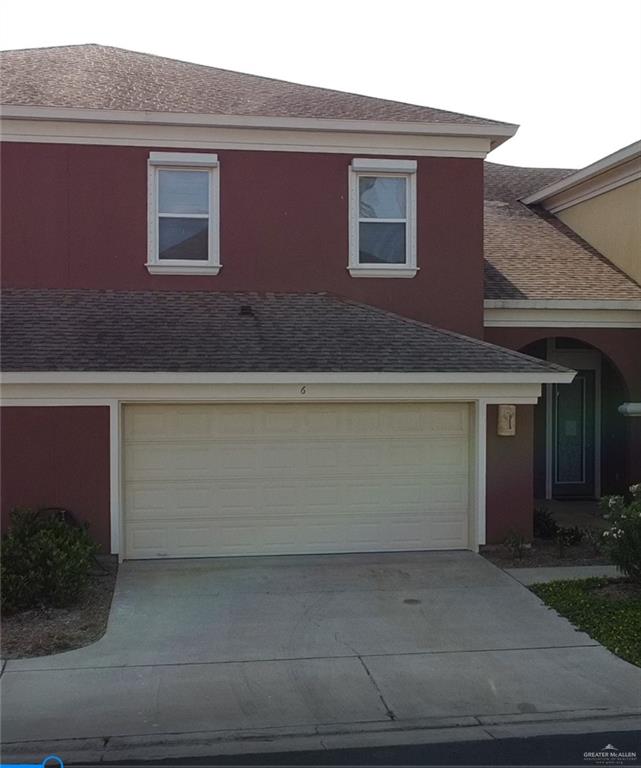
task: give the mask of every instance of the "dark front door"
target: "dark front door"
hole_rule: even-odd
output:
[[[580,370],[571,384],[554,385],[552,411],[552,497],[594,497],[595,493],[595,372],[591,370]]]

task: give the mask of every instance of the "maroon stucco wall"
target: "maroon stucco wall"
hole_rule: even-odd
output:
[[[485,328],[485,340],[499,345],[518,350],[537,340],[553,337],[571,337],[592,345],[601,351],[609,360],[621,376],[624,390],[620,395],[627,400],[637,402],[641,401],[641,329],[606,328]],[[607,442],[602,457],[604,467],[610,461],[623,462],[623,467],[619,466],[613,471],[612,467],[606,467],[603,475],[606,481],[613,485],[610,489],[604,486],[604,491],[619,491],[620,487],[641,480],[641,418],[626,418],[622,437],[626,443],[623,451],[619,445],[616,451],[607,451]],[[605,437],[612,421],[618,418],[616,414],[604,413],[602,417]],[[622,480],[617,479],[622,474]],[[617,440],[622,439],[615,435]]]
[[[489,405],[487,411],[486,531],[487,544],[503,542],[511,531],[531,539],[533,522],[533,426],[534,406],[517,406],[516,421],[516,436],[497,436],[498,406]]]
[[[221,272],[217,277],[149,275],[145,267],[147,242],[147,148],[5,143],[2,158],[3,284],[8,287],[68,287],[152,290],[174,289],[284,291],[328,291],[471,335],[482,336],[482,216],[483,168],[481,159],[417,157],[418,264],[421,270],[414,279],[350,278],[348,271],[348,168],[353,155],[217,150],[221,166]]]
[[[105,407],[5,407],[0,410],[1,432],[1,493],[2,529],[6,530],[11,509],[17,506],[38,507],[57,506],[67,508],[79,519],[88,522],[90,533],[100,545],[103,553],[110,553],[109,409]]]

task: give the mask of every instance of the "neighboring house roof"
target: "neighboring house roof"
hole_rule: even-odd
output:
[[[485,162],[485,298],[503,300],[548,299],[614,300],[641,299],[641,287],[553,215],[537,207],[529,207],[519,201],[535,190],[554,183],[575,172],[567,169],[543,169],[505,166]]]
[[[559,179],[545,182],[544,186],[528,193],[523,202],[529,204],[542,203],[552,197],[580,185],[584,185],[588,182],[609,173],[620,166],[629,166],[632,161],[641,157],[641,141],[637,141],[577,171],[566,174]],[[627,171],[629,180],[639,177],[638,162],[636,167]]]
[[[1,305],[3,370],[7,371],[50,371],[319,372],[459,372],[542,373],[566,370],[557,366],[484,342],[405,318],[383,310],[322,294],[275,294],[159,291],[155,292],[120,292],[100,290],[50,290],[8,289],[3,292]],[[250,313],[244,313],[241,307],[251,307]]]
[[[511,124],[443,110],[299,84],[217,68],[112,47],[91,44],[7,51],[1,54],[2,79],[2,103],[9,105],[224,115],[439,123],[485,126],[515,126]]]

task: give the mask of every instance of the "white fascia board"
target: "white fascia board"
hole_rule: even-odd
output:
[[[511,137],[518,131],[518,125],[502,123],[489,123],[485,125],[458,123],[434,123],[414,121],[389,121],[256,116],[221,115],[163,112],[134,111],[5,105],[0,110],[0,114],[5,118],[113,123],[208,126],[321,131],[342,131],[364,133],[381,133],[483,137],[491,139],[494,147]]]
[[[559,371],[524,372],[452,372],[396,373],[375,372],[353,373],[296,372],[288,373],[232,373],[152,372],[4,372],[0,380],[4,385],[31,384],[78,384],[82,385],[115,384],[160,385],[237,384],[270,385],[275,384],[355,384],[359,385],[374,384],[398,385],[411,384],[519,384],[570,383],[574,377],[576,371],[565,370]]]
[[[114,146],[130,146],[153,147],[183,151],[192,149],[301,152],[393,157],[412,157],[433,156],[440,157],[485,158],[492,147],[490,137],[478,136],[326,130],[312,130],[204,125],[145,124],[22,119],[1,118],[0,133],[3,142]]]
[[[484,311],[484,327],[548,327],[571,328],[641,328],[641,301],[570,302],[552,301],[525,302],[513,301],[486,301]]]
[[[516,300],[496,299],[484,299],[484,308],[529,309],[587,309],[602,310],[607,309],[634,310],[641,310],[641,298],[639,299],[610,300],[538,299],[520,299]]]
[[[489,404],[535,404],[540,396],[543,384],[537,383],[460,384],[322,384],[302,380],[292,384],[53,384],[3,384],[0,389],[2,406],[81,406],[144,403],[154,404],[163,403],[246,403],[255,404],[270,403],[389,402],[475,402],[482,399]]]
[[[547,199],[610,170],[635,158],[641,156],[641,141],[633,143],[554,183],[550,184],[522,199],[523,203],[527,205],[541,202]]]
[[[641,156],[633,162],[604,173],[593,179],[588,180],[545,201],[545,209],[555,214],[586,201],[633,182],[641,179]]]

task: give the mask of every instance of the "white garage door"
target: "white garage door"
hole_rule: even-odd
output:
[[[469,469],[469,412],[467,404],[174,405],[128,406],[124,412],[126,557],[133,558],[299,553],[316,553],[459,548],[468,547]]]

